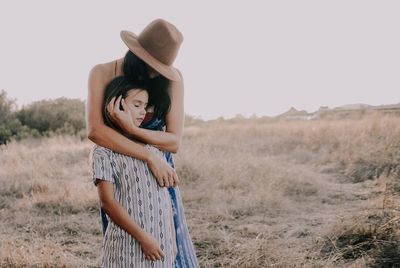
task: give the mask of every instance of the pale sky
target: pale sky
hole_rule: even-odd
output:
[[[183,34],[185,39],[174,65],[183,72],[185,84],[185,113],[211,120],[219,116],[232,117],[239,113],[248,116],[252,114],[274,116],[294,107],[312,112],[323,106],[333,107],[353,103],[364,103],[372,105],[400,103],[400,1],[337,0],[331,1],[262,1],[207,0],[199,1],[134,1],[71,0],[67,1],[41,0],[30,1],[2,0],[0,4],[0,89],[6,89],[9,97],[16,99],[20,106],[36,100],[62,97],[86,99],[88,73],[92,66],[122,57],[127,50],[119,35],[120,30],[129,30],[138,34],[154,18],[163,18],[174,24]]]

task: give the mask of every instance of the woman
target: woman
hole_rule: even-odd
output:
[[[102,209],[107,213],[108,227],[103,240],[102,255],[102,267],[144,267],[172,268],[176,254],[175,232],[173,226],[173,216],[170,197],[167,188],[159,186],[144,162],[132,157],[120,154],[101,146],[95,145],[92,152],[93,183],[97,186]],[[111,119],[107,110],[107,105],[113,97],[122,96],[122,108],[130,111],[129,115],[134,126],[140,126],[146,116],[146,108],[149,102],[149,85],[133,83],[123,75],[111,81],[105,90],[103,106],[103,119],[106,125],[126,135]],[[162,154],[162,152],[151,145],[147,145],[148,149],[156,154]]]
[[[90,72],[88,84],[87,116],[88,138],[97,144],[113,151],[145,161],[160,185],[168,188],[172,203],[177,246],[178,252],[173,267],[199,267],[193,245],[188,230],[184,214],[180,192],[178,187],[170,187],[177,178],[174,168],[171,153],[176,153],[180,146],[183,128],[184,115],[183,100],[183,82],[180,72],[172,66],[183,39],[182,34],[171,24],[162,19],[157,19],[148,25],[138,36],[126,31],[121,31],[121,37],[129,49],[125,57],[108,63],[96,65]],[[152,117],[146,121],[142,128],[134,127],[127,116],[128,112],[117,109],[109,109],[114,122],[120,126],[125,132],[130,134],[135,140],[131,140],[114,130],[106,126],[102,118],[101,108],[106,86],[114,77],[124,75],[135,81],[143,81],[147,79],[159,84],[162,89],[167,77],[168,81],[168,95],[170,99],[170,110],[164,115],[155,110]],[[135,139],[153,145],[164,152],[163,158],[149,151]],[[119,106],[122,98],[116,98],[114,108]],[[103,229],[108,225],[103,220]]]

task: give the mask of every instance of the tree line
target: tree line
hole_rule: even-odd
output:
[[[8,98],[6,90],[0,90],[0,145],[8,142],[13,139],[18,140],[32,137],[37,138],[55,135],[73,135],[78,136],[82,139],[86,139],[85,118],[85,104],[83,100],[77,99],[70,99],[63,97],[51,100],[42,100],[33,102],[20,108],[17,107],[15,99]],[[204,124],[204,120],[197,118],[185,114],[185,126],[199,125]]]
[[[78,135],[82,137],[86,137],[85,130],[85,104],[83,100],[77,99],[70,99],[63,97],[51,100],[42,100],[31,103],[18,109],[15,100],[8,98],[6,90],[0,90],[0,144],[5,144],[12,139],[18,140],[30,137],[42,137],[60,134],[71,135]]]

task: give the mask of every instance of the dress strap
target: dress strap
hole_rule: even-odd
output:
[[[117,59],[115,62],[114,75],[114,77],[116,77],[117,65]]]

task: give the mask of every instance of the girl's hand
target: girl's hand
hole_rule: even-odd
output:
[[[110,116],[112,121],[116,124],[124,131],[128,133],[133,133],[135,128],[137,128],[134,123],[131,115],[129,106],[125,103],[124,99],[122,99],[122,95],[121,95],[117,98],[113,97],[107,106],[107,110]],[[120,109],[120,104],[122,104],[122,106],[123,110]]]
[[[143,238],[139,241],[142,250],[144,254],[146,259],[154,261],[159,260],[160,260],[165,257],[165,256],[159,245],[158,241],[157,241],[150,235],[146,233],[145,233]]]
[[[176,187],[179,182],[178,176],[173,168],[169,166],[165,159],[151,152],[149,161],[147,163],[150,170],[152,172],[156,179],[158,183],[161,187]]]

